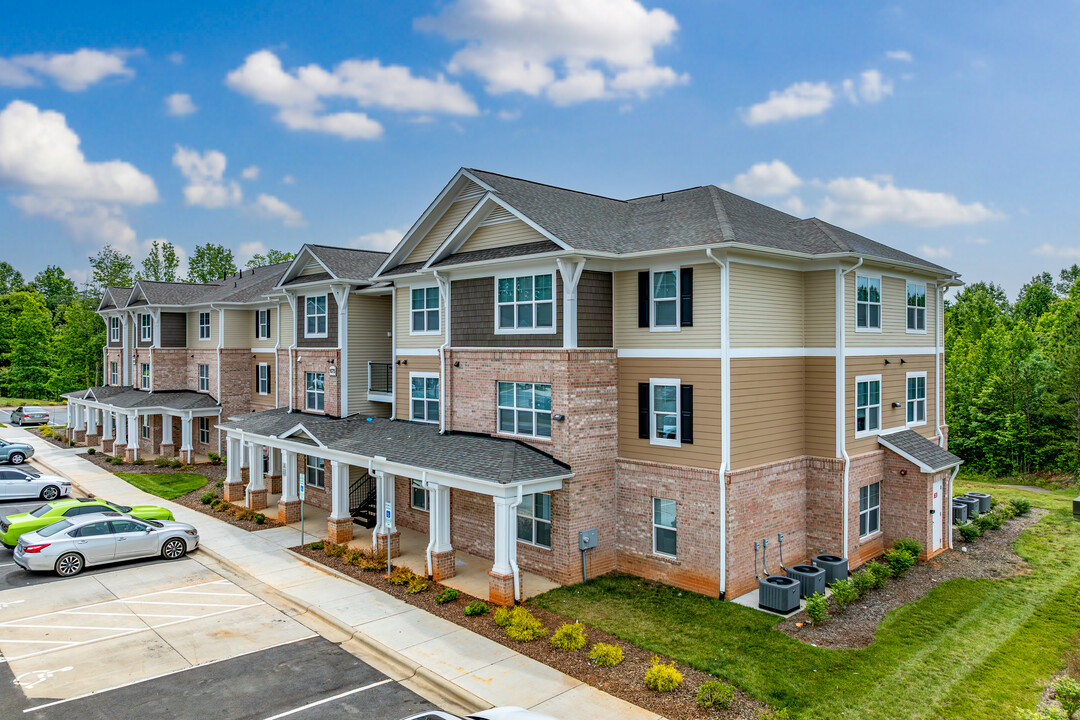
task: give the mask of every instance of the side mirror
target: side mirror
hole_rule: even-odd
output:
[[[152,526],[148,526],[145,528],[145,532],[148,533],[153,532],[155,528],[151,527]]]

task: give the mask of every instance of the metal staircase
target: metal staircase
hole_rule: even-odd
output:
[[[376,525],[378,514],[378,510],[376,506],[376,482],[374,477],[366,473],[350,483],[349,492],[349,503],[350,513],[354,523],[370,529]]]

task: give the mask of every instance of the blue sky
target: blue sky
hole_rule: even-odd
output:
[[[1080,3],[1050,1],[1034,14],[1027,3],[790,3],[653,0],[446,0],[434,3],[227,3],[20,3],[7,8],[0,55],[0,234],[4,257],[28,276],[54,262],[82,280],[87,256],[109,241],[139,258],[150,240],[165,238],[189,252],[205,241],[227,244],[243,259],[263,248],[295,249],[305,242],[388,249],[460,166],[476,167],[616,197],[631,197],[713,182],[803,217],[819,215],[883,242],[932,258],[973,280],[995,279],[1013,295],[1030,275],[1080,261],[1080,205],[1074,201],[1080,146],[1077,141]]]

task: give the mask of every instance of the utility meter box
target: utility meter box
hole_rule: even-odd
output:
[[[579,532],[579,549],[583,551],[589,549],[595,548],[598,543],[598,529],[590,529]]]

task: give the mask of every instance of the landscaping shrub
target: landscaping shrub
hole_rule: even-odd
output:
[[[40,433],[43,438],[49,438],[53,437],[55,433],[53,432],[52,428],[47,425],[45,425],[40,428]]]
[[[1014,510],[1014,515],[1025,515],[1031,510],[1031,502],[1025,498],[1017,497],[1013,497],[1009,502],[1010,507]]]
[[[219,489],[223,489],[224,484],[224,480],[220,480],[214,485]]]
[[[683,675],[674,666],[674,660],[669,664],[660,663],[659,658],[655,656],[652,659],[652,664],[645,674],[644,683],[647,688],[659,692],[673,692],[680,686],[683,680]]]
[[[989,524],[992,529],[997,530],[1002,528],[1008,518],[1002,511],[995,511],[989,514]]]
[[[1052,685],[1055,697],[1064,709],[1067,716],[1071,718],[1080,708],[1080,683],[1067,675],[1056,680]]]
[[[446,604],[455,600],[460,596],[456,589],[447,587],[445,588],[437,594],[435,599],[438,604]]]
[[[838,611],[841,612],[848,606],[859,598],[859,593],[851,577],[843,580],[835,581],[831,587],[833,593],[832,597]]]
[[[347,546],[343,544],[336,544],[328,542],[325,542],[323,546],[323,550],[327,557],[334,558],[339,558],[343,556],[347,550]]]
[[[1069,720],[1069,718],[1062,709],[1054,706],[1045,706],[1035,710],[1024,709],[1018,710],[1016,716],[1017,720]]]
[[[510,612],[510,622],[505,628],[508,637],[519,642],[527,642],[544,637],[548,634],[548,630],[539,619],[535,617],[523,606],[517,606]]]
[[[704,709],[714,708],[725,709],[729,707],[735,696],[735,688],[728,683],[718,680],[708,680],[697,688],[696,701],[699,706]]]
[[[504,628],[508,626],[511,620],[511,616],[512,608],[506,607],[499,607],[495,612],[493,616],[493,620],[497,626]]]
[[[855,589],[857,599],[864,597],[874,588],[875,579],[869,570],[864,570],[854,574],[849,578]]]
[[[138,465],[140,466],[146,463],[144,459],[140,457],[141,458],[137,458],[131,463],[134,465]]]
[[[781,708],[768,708],[759,714],[759,720],[791,720],[792,716],[790,710],[786,707]]]
[[[489,609],[487,605],[481,601],[475,600],[466,605],[463,612],[467,616],[475,616],[487,613]]]
[[[894,577],[902,577],[915,565],[917,556],[905,548],[895,548],[885,552],[884,557],[884,562],[890,569]]]
[[[354,566],[359,566],[363,559],[364,553],[359,550],[349,550],[343,555],[342,560],[345,565]]]
[[[265,523],[266,519],[266,514],[259,512],[261,513],[255,513],[253,520],[257,525],[261,525]]]
[[[971,522],[973,523],[980,532],[980,535],[985,533],[987,530],[992,529],[994,521],[990,513],[986,513],[980,515]]]
[[[222,456],[217,454],[218,453],[208,452],[207,456],[213,465],[220,465],[222,461]]]
[[[401,586],[410,585],[417,576],[414,572],[404,567],[398,567],[393,569],[389,579],[390,583],[394,585]],[[328,549],[326,554],[330,555]]]
[[[366,554],[360,564],[360,569],[364,571],[373,572],[381,571],[387,569],[387,559],[386,552],[384,552]]]
[[[966,542],[972,542],[977,539],[983,534],[981,529],[973,523],[969,522],[957,527],[962,539]]]
[[[923,549],[921,543],[914,539],[909,537],[898,537],[893,541],[892,546],[894,550],[904,550],[908,552],[917,559]]]
[[[829,617],[827,610],[828,604],[825,594],[819,592],[806,599],[806,611],[811,620],[814,625],[822,625]]]
[[[96,449],[94,447],[90,447],[86,450],[88,455],[93,455],[96,453]]]
[[[199,497],[202,504],[209,504],[217,497],[212,493],[208,492]]]
[[[891,567],[875,560],[865,564],[864,572],[870,576],[869,582],[872,590],[876,590],[884,588],[892,574]]]
[[[553,634],[550,641],[553,646],[559,649],[572,651],[584,648],[587,643],[587,638],[584,626],[577,622],[564,624],[557,629]]]
[[[157,467],[162,468],[160,467],[165,467],[169,465],[169,459],[165,457],[158,457],[153,460],[153,464]]]
[[[597,643],[590,649],[589,658],[595,665],[603,667],[611,667],[619,665],[623,662],[623,652],[621,646],[605,643]]]
[[[427,590],[430,584],[422,577],[416,574],[413,579],[409,583],[407,590],[408,594],[418,594]]]
[[[324,545],[322,541],[316,541],[309,544],[309,549],[314,550],[322,550]]]

